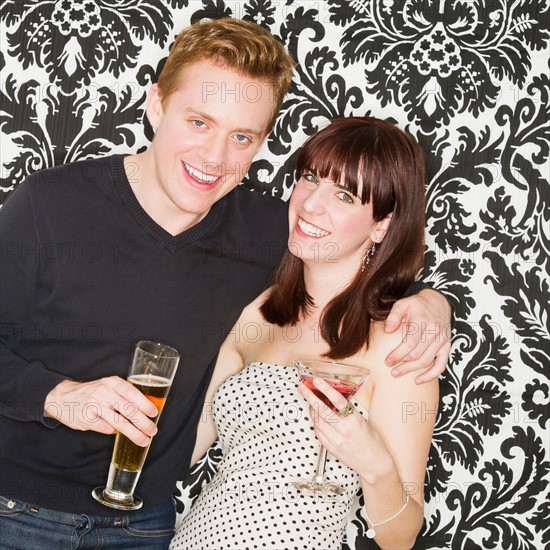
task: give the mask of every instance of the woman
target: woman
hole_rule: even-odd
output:
[[[419,143],[392,124],[372,117],[338,119],[306,141],[297,156],[298,180],[289,203],[289,247],[271,288],[247,307],[222,347],[207,396],[193,460],[199,459],[219,434],[224,454],[218,473],[204,490],[172,540],[172,549],[225,548],[340,548],[352,499],[361,485],[365,499],[364,514],[380,548],[412,548],[423,521],[423,483],[435,416],[417,411],[433,411],[438,399],[437,381],[418,386],[411,375],[395,380],[384,365],[384,359],[401,335],[384,333],[382,323],[392,304],[412,282],[422,262],[423,251],[425,167]],[[372,374],[354,398],[366,413],[349,414],[346,400],[321,379],[315,384],[345,416],[337,417],[300,382],[292,363],[293,359],[318,357],[368,367]],[[344,494],[334,499],[298,491],[292,481],[313,476],[320,441],[328,450],[327,475],[345,487]]]

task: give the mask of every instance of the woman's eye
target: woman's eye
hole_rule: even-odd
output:
[[[315,175],[314,175],[310,173],[303,173],[301,177],[305,180],[312,183],[317,184],[319,183],[318,180]]]
[[[337,194],[338,198],[343,202],[353,204],[354,201],[353,196],[346,192],[342,191],[338,193]]]

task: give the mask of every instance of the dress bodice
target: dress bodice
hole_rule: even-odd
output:
[[[299,478],[310,479],[314,473],[319,452],[319,446],[309,414],[308,404],[296,390],[299,380],[296,370],[286,366],[254,361],[225,381],[216,392],[212,408],[223,452],[223,457],[218,471],[211,482],[204,488],[174,538],[171,549],[221,548],[242,550],[246,548],[298,549],[313,548],[339,550],[352,500],[359,487],[358,475],[329,455],[326,468],[327,477],[345,487],[345,493],[337,497],[324,497],[298,491],[291,483]]]

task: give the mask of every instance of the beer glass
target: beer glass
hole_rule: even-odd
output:
[[[151,443],[146,447],[138,446],[121,433],[117,432],[106,487],[96,487],[92,492],[93,497],[102,504],[114,508],[124,510],[138,510],[143,504],[143,500],[133,493],[139,478]],[[141,391],[158,408],[158,415],[151,420],[157,423],[164,405],[179,362],[179,353],[174,349],[166,345],[150,341],[139,341],[136,346],[131,366],[128,375],[128,381]]]

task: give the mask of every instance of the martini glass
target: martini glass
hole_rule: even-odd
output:
[[[291,363],[297,370],[301,381],[307,387],[324,403],[335,412],[339,411],[327,397],[315,387],[313,381],[316,377],[324,380],[348,400],[355,394],[371,373],[368,369],[353,365],[323,360],[296,360]],[[325,471],[327,452],[323,445],[320,445],[320,451],[315,474],[311,480],[298,480],[292,484],[300,490],[315,494],[328,495],[340,495],[346,490],[336,483],[326,479]]]

